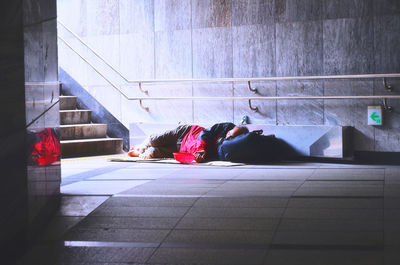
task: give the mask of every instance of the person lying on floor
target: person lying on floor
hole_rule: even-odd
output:
[[[197,125],[181,125],[174,129],[160,134],[150,135],[142,144],[134,146],[130,149],[128,155],[134,157],[139,157],[143,159],[158,158],[168,158],[173,157],[173,152],[185,152],[192,153],[198,163],[219,159],[218,158],[218,145],[227,139],[231,139],[242,134],[248,133],[247,127],[243,126],[236,126],[232,123],[218,123],[207,129]]]
[[[239,135],[237,137],[225,139],[222,142],[218,143],[217,152],[218,160],[234,162],[257,164],[258,163],[263,163],[279,162],[285,160],[295,160],[300,156],[295,149],[283,140],[272,135],[263,135],[263,130],[256,130],[254,131]]]

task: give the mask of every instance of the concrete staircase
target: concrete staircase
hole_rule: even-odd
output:
[[[123,153],[123,138],[108,138],[106,133],[107,131],[107,124],[97,124],[91,123],[91,110],[85,110],[77,109],[77,98],[74,96],[60,96],[60,124],[61,152],[63,158],[99,155],[114,154]]]

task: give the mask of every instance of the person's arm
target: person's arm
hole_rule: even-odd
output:
[[[215,139],[222,136],[226,134],[229,130],[233,129],[236,126],[232,123],[218,123],[209,128],[203,130],[199,136],[199,139],[205,141],[209,143],[212,143],[217,140]]]
[[[205,150],[203,155],[202,153],[199,158],[200,160],[204,159],[205,161],[214,159],[216,158],[217,150],[217,142],[218,138],[223,137],[225,137],[226,133],[230,130],[236,126],[232,123],[219,123],[214,125],[210,128],[203,130],[199,136],[199,140],[202,141],[206,144],[204,150]]]

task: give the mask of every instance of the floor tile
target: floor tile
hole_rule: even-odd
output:
[[[301,186],[309,188],[314,187],[326,187],[333,188],[331,187],[344,188],[370,188],[383,187],[384,182],[380,180],[376,181],[367,180],[359,181],[361,180],[354,181],[356,180],[327,180],[323,181],[319,180],[314,180],[312,181],[307,181]]]
[[[196,217],[220,218],[277,218],[281,217],[284,211],[284,208],[204,208],[196,207],[191,209],[184,217],[198,218]]]
[[[123,169],[115,170],[115,171],[107,173],[101,174],[90,179],[96,180],[119,179],[132,180],[139,179],[158,179],[171,174],[175,174],[173,173],[179,170],[175,169],[141,169],[139,168],[134,170],[125,168]]]
[[[233,189],[244,188],[254,188],[258,189],[271,188],[296,188],[303,184],[303,181],[299,181],[289,180],[285,181],[267,180],[269,181],[253,180],[252,181],[244,180],[240,181],[236,180],[235,181],[229,180],[231,181],[226,181],[222,186],[221,184],[220,188],[229,188]]]
[[[153,230],[137,229],[131,229],[97,228],[90,228],[84,229],[77,227],[68,232],[65,236],[65,240],[70,241],[95,241],[118,242],[143,242],[158,243],[162,241],[169,232],[171,230],[151,229]]]
[[[150,256],[154,250],[153,248],[110,248],[88,247],[73,247],[37,246],[31,250],[26,255],[18,264],[23,265],[37,264],[46,265],[71,264],[77,264],[81,263],[86,264],[94,264],[109,263],[113,264],[124,263],[144,263]]]
[[[344,168],[336,169],[330,169],[324,168],[326,169],[316,169],[315,173],[307,180],[384,180],[384,169],[370,169],[356,168],[348,169]]]
[[[172,229],[176,225],[180,218],[176,217],[177,218],[155,217],[157,218],[141,217],[115,217],[93,216],[88,216],[83,220],[79,223],[79,227],[83,229],[93,228],[112,229]]]
[[[205,187],[185,187],[185,185],[168,185],[170,186],[162,185],[142,185],[144,186],[131,188],[119,193],[122,195],[150,195],[155,196],[160,195],[160,197],[163,195],[195,195],[199,196],[205,194],[215,186]]]
[[[385,220],[396,220],[400,221],[400,209],[396,208],[392,208],[394,209],[385,209],[384,212],[384,216]]]
[[[57,215],[62,216],[86,216],[89,214],[107,200],[110,196],[61,196],[61,203],[59,211]]]
[[[374,231],[383,233],[384,226],[383,228],[384,223],[383,219],[296,219],[282,218],[279,227],[279,231],[309,231],[314,232],[318,231],[337,232],[344,232],[351,231],[355,232],[370,231]]]
[[[398,167],[390,167],[385,169],[385,184],[400,184],[400,168]]]
[[[271,243],[273,235],[273,231],[244,231],[208,230],[189,230],[175,230],[170,233],[167,237],[163,243],[177,243],[185,245],[186,244],[201,244],[205,245],[210,244],[210,245],[221,244],[267,244]]]
[[[315,169],[267,169],[269,170],[261,169],[250,169],[252,170],[247,170],[243,172],[238,176],[233,179],[238,180],[275,180],[279,181],[294,180],[304,180],[310,177],[313,173]]]
[[[364,246],[383,247],[383,233],[378,231],[358,231],[354,232],[348,231],[337,231],[333,232],[317,231],[316,232],[310,231],[280,231],[279,228],[273,240],[273,244],[286,245],[293,245],[306,246],[310,245],[319,246]]]
[[[223,208],[229,208],[233,207],[235,208],[244,207],[267,208],[278,207],[282,208],[287,206],[288,199],[284,198],[266,198],[260,197],[244,198],[240,198],[232,197],[230,198],[202,198],[198,199],[194,205],[194,207],[205,207],[210,208],[214,207]]]
[[[279,223],[279,218],[206,218],[197,218],[199,217],[194,218],[184,217],[178,224],[175,229],[191,229],[198,230],[202,229],[207,230],[262,230],[269,230],[274,231],[277,227]]]
[[[266,251],[266,250],[238,249],[201,249],[179,248],[159,248],[149,261],[149,264],[230,264],[251,265],[262,264]]]
[[[147,181],[138,180],[134,181],[81,181],[77,183],[61,186],[61,194],[86,195],[112,195],[146,183]]]
[[[387,209],[391,208],[396,209],[400,209],[400,197],[385,197],[384,200],[384,208]]]
[[[392,184],[385,185],[384,188],[384,196],[387,197],[399,198],[400,200],[400,182],[399,184],[395,183],[390,183]]]
[[[292,195],[299,198],[299,196],[306,197],[318,196],[321,197],[350,197],[354,198],[359,197],[361,198],[366,197],[370,197],[374,198],[379,197],[383,197],[383,187],[364,187],[366,188],[358,187],[350,187],[346,188],[340,187],[301,187]]]
[[[295,190],[294,189],[278,190],[262,190],[257,191],[249,190],[234,191],[230,190],[219,190],[215,189],[206,193],[205,196],[212,197],[240,197],[238,198],[245,197],[259,197],[280,198],[288,198],[292,196],[295,192]]]
[[[398,249],[399,251],[399,246],[387,246],[386,244],[384,254],[384,265],[396,265],[400,264],[400,257]]]
[[[356,199],[350,198],[291,198],[288,204],[288,208],[346,208],[355,209],[374,208],[381,209],[384,205],[383,206],[384,200],[381,198],[363,198],[359,199],[355,198]]]
[[[399,240],[400,236],[400,232],[398,229],[394,230],[388,229],[385,227],[384,240],[385,246],[388,246],[400,248],[400,242]]]
[[[188,211],[188,207],[103,207],[94,211],[91,216],[99,216],[120,217],[180,217],[184,215]]]
[[[63,237],[65,233],[85,218],[82,216],[55,216],[48,225],[47,225],[45,230],[41,236],[40,234],[40,241],[51,241],[62,240]]]
[[[311,208],[313,209],[305,208],[287,208],[284,214],[284,218],[298,218],[331,219],[360,219],[358,220],[367,219],[383,219],[383,209],[326,209],[322,209]]]
[[[323,250],[319,249],[313,250],[300,250],[293,249],[289,250],[270,250],[266,259],[265,265],[308,265],[312,264],[335,265],[379,265],[383,264],[383,252],[381,251],[346,250]]]
[[[145,197],[112,197],[101,206],[106,207],[188,207],[192,206],[195,202],[196,198],[173,198]]]

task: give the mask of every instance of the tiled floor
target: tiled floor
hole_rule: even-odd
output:
[[[314,265],[347,265],[400,265],[400,167],[301,163],[259,166],[213,167],[190,165],[146,164],[124,162],[107,162],[106,158],[98,158],[63,160],[62,165],[62,182],[63,202],[60,212],[50,225],[42,240],[21,260],[20,264],[101,264],[217,264]]]

